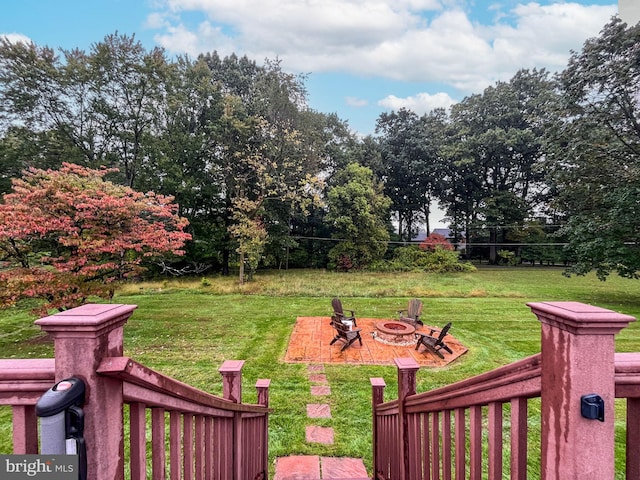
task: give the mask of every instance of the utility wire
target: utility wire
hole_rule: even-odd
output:
[[[467,246],[471,247],[482,246],[557,246],[565,246],[569,243],[529,243],[525,242],[511,243],[499,242],[501,243],[476,243],[454,242],[448,242],[454,246]],[[341,242],[350,241],[347,239],[339,239],[323,237],[312,237],[308,236],[292,235],[291,238],[302,240],[327,241],[334,242]],[[412,241],[391,241],[385,242],[390,244],[409,245],[418,245],[423,242],[414,240]]]

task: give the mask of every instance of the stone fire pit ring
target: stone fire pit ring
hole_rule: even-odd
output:
[[[416,329],[410,324],[403,322],[391,320],[386,320],[376,323],[376,330],[373,334],[374,339],[386,344],[401,346],[407,346],[415,344],[414,334]]]

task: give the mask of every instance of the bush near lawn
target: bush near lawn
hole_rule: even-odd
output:
[[[476,270],[475,266],[468,262],[462,262],[459,257],[460,252],[447,249],[440,246],[436,246],[429,251],[417,246],[413,246],[399,247],[395,249],[391,260],[381,261],[375,262],[368,266],[367,270],[373,272],[414,272],[437,273],[464,272],[472,272]]]
[[[306,404],[319,402],[311,393],[306,365],[281,362],[297,316],[330,316],[331,297],[338,296],[361,317],[391,318],[415,296],[423,300],[425,324],[440,326],[449,321],[453,322],[451,333],[469,348],[469,352],[446,368],[419,370],[417,389],[421,392],[478,374],[538,352],[540,347],[540,325],[525,303],[532,301],[580,301],[640,317],[640,282],[614,277],[602,283],[593,276],[566,278],[560,269],[533,267],[482,267],[473,272],[437,274],[353,272],[346,274],[316,270],[258,272],[253,282],[239,286],[236,278],[211,276],[203,278],[170,280],[128,284],[119,291],[113,302],[139,305],[125,328],[125,354],[156,370],[218,395],[222,393],[221,378],[217,370],[225,359],[246,359],[243,374],[244,401],[256,402],[255,383],[258,378],[271,378],[270,403],[275,412],[270,416],[269,454],[272,461],[279,456],[302,454],[361,457],[371,471],[371,394],[370,377],[383,377],[387,384],[385,399],[393,399],[397,392],[396,367],[327,364],[324,369],[332,391],[328,400],[333,419],[310,419],[306,418]],[[40,358],[53,356],[52,344],[42,338],[29,313],[32,304],[0,311],[0,350],[5,358]],[[305,442],[306,425],[331,426],[336,432],[334,445],[310,445]],[[640,351],[640,325],[633,323],[616,337],[617,351]],[[11,424],[9,407],[0,408],[0,453],[10,453]],[[624,446],[624,405],[617,401],[617,435]],[[539,447],[534,428],[530,448],[533,459]],[[530,478],[536,478],[536,466],[532,461]],[[620,464],[624,457],[620,450],[617,454]]]

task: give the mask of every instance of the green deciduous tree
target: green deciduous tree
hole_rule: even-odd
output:
[[[160,127],[156,121],[162,117],[156,114],[164,109],[166,75],[169,69],[162,49],[145,50],[135,38],[124,35],[112,34],[95,44],[89,53],[78,49],[62,50],[59,57],[53,49],[20,42],[14,43],[0,37],[0,99],[3,105],[2,118],[4,125],[22,125],[40,136],[39,146],[43,155],[54,156],[62,150],[65,155],[58,158],[94,168],[105,165],[119,168],[123,183],[134,187],[139,171],[149,156],[148,145]]]
[[[397,112],[383,113],[377,121],[376,131],[380,136],[381,169],[377,172],[385,187],[385,194],[392,200],[392,210],[396,213],[398,222],[398,237],[411,242],[419,228],[419,224],[424,222],[429,232],[429,214],[441,181],[443,169],[439,154],[442,140],[441,134],[444,128],[444,111],[437,110],[421,117],[407,109],[401,109]]]
[[[573,52],[567,68],[559,75],[560,100],[557,105],[557,122],[548,134],[548,166],[552,174],[550,178],[556,194],[556,206],[566,217],[567,223],[560,233],[565,235],[569,243],[568,250],[575,260],[568,273],[584,274],[594,269],[601,280],[614,271],[625,277],[637,278],[640,267],[640,71],[640,25],[629,27],[617,18],[613,18],[603,29],[599,36],[586,41],[581,52]]]
[[[372,262],[381,259],[387,250],[389,238],[389,232],[387,228],[388,212],[391,201],[382,193],[382,185],[375,180],[369,168],[353,163],[337,174],[334,180],[335,184],[329,190],[327,199],[328,209],[326,219],[333,227],[332,237],[339,241],[328,254],[333,265],[341,269],[364,268]]]
[[[448,176],[448,191],[442,199],[456,230],[467,232],[467,241],[477,231],[484,229],[489,232],[489,243],[504,242],[510,225],[520,225],[541,207],[541,195],[544,191],[542,163],[542,135],[547,119],[546,105],[553,96],[553,85],[545,71],[523,71],[518,72],[509,82],[499,82],[494,86],[488,87],[483,93],[470,96],[452,108],[450,128],[447,133],[446,153],[450,170]],[[496,250],[493,246],[490,256],[492,261],[496,261]]]

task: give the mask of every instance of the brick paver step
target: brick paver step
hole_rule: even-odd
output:
[[[367,472],[362,459],[335,457],[321,457],[320,461],[321,469],[321,480],[363,480],[367,479]]]
[[[316,374],[312,374],[309,376],[309,380],[313,383],[318,384],[325,385],[329,384],[325,374],[314,373]]]
[[[314,385],[316,386],[311,386],[311,395],[318,396],[324,396],[329,395],[331,394],[331,390],[329,386],[325,385]]]
[[[320,465],[318,456],[290,456],[288,457],[281,457],[276,459],[276,467],[274,480],[320,480]]]
[[[316,443],[328,445],[332,445],[334,442],[334,429],[330,427],[310,426],[306,426],[305,438],[308,443]]]
[[[330,406],[327,404],[307,404],[307,418],[331,418]]]
[[[363,463],[361,459],[337,457],[298,456],[276,458],[276,471],[274,480],[368,480],[367,473]]]

